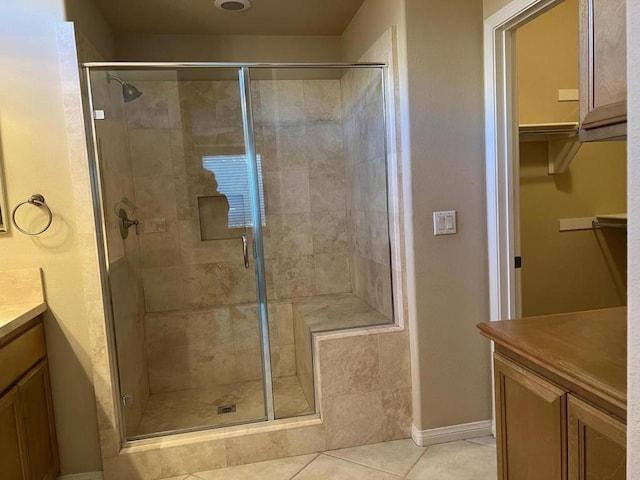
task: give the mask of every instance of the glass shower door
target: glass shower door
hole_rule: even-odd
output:
[[[116,70],[113,66],[90,67],[89,78],[96,152],[96,164],[106,241],[106,266],[111,293],[113,343],[116,353],[125,432],[128,439],[270,419],[273,415],[270,370],[267,319],[261,237],[264,202],[260,157],[254,153],[251,114],[244,106],[251,105],[242,69],[157,68]],[[135,229],[124,229],[129,236],[122,236],[123,215],[138,223]],[[130,95],[134,89],[142,95]]]

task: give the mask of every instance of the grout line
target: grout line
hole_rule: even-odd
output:
[[[388,474],[392,475],[399,479],[404,478],[396,473],[385,470],[369,465],[350,460],[332,455],[327,452],[323,452],[323,454],[334,459],[340,460],[349,463],[377,471]]]
[[[369,468],[379,471],[397,476],[400,478],[403,478],[401,474],[370,465],[365,463],[356,461],[351,459],[347,459],[336,455],[329,452],[322,452],[325,454],[334,458],[345,461],[350,463]]]
[[[471,444],[483,446],[496,449],[496,444],[485,443],[478,441],[476,440],[478,439],[466,439],[465,442],[471,443]],[[482,438],[484,437],[479,437]]]
[[[407,480],[408,476],[411,472],[424,456],[430,448],[430,446],[425,446],[427,447],[422,447],[426,449],[412,465],[404,476],[403,478]]]
[[[322,452],[318,453],[317,453],[315,457],[312,459],[306,464],[297,472],[289,479],[292,480],[293,480],[312,463],[318,458],[322,455]]]

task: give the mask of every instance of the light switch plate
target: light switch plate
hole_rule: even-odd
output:
[[[457,233],[457,224],[456,211],[442,211],[433,213],[434,229],[434,235],[448,235]]]

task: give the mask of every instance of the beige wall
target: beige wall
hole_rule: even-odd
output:
[[[54,221],[49,231],[38,237],[28,237],[11,228],[10,233],[0,238],[1,250],[0,269],[39,267],[43,268],[46,298],[49,308],[45,318],[56,422],[63,474],[100,470],[100,460],[86,312],[84,304],[83,267],[81,260],[82,246],[85,239],[78,234],[79,226],[72,182],[72,170],[68,155],[56,33],[57,23],[65,21],[62,1],[42,0],[10,0],[0,3],[0,71],[5,72],[0,77],[0,149],[4,170],[8,205],[12,207],[36,192],[43,194],[54,213]]]
[[[589,217],[599,214],[626,212],[626,142],[601,142],[584,145],[566,173],[553,175],[548,175],[547,148],[544,142],[521,143],[520,162],[520,194],[522,274],[522,307],[524,316],[540,315],[626,305],[626,231],[619,229],[584,230],[559,232],[559,219]]]
[[[419,430],[491,419],[490,345],[478,336],[475,324],[489,319],[488,293],[487,248],[483,126],[482,1],[457,0],[448,2],[417,0],[407,0],[407,32],[411,137],[412,187],[416,307],[416,333],[419,343],[419,375],[421,392],[421,416],[414,420]],[[432,212],[449,209],[458,211],[458,235],[433,237]]]
[[[598,214],[626,212],[626,142],[584,143],[565,174],[548,175],[546,142],[520,144],[520,215],[522,270],[522,307],[524,316],[548,314],[624,305],[626,301],[626,234],[624,230],[603,229],[560,232],[558,219],[589,217]],[[558,89],[578,89],[578,0],[568,0],[517,30],[519,115],[521,123],[544,123],[578,121],[578,102],[558,102]]]
[[[109,61],[114,59],[115,47],[114,34],[102,15],[95,5],[93,1],[83,0],[64,0],[66,12],[66,19],[75,23],[76,34],[86,39],[100,55],[100,58],[85,59],[81,55],[82,61]]]
[[[628,0],[627,5],[627,25],[628,107],[629,117],[628,132],[629,146],[628,157],[630,161],[628,165],[629,255],[629,281],[628,288],[630,301],[629,306],[628,333],[628,413],[627,452],[640,452],[640,291],[640,161],[640,100],[640,2],[636,0]],[[627,478],[640,478],[640,455],[629,454],[627,458]]]
[[[404,8],[405,0],[365,0],[361,7],[341,37],[342,60],[348,62],[356,62],[370,48],[373,43],[383,35],[386,30],[393,26],[397,28],[399,43],[400,56],[404,57],[404,39],[405,31]],[[402,64],[407,59],[402,58]]]
[[[483,6],[484,18],[487,18],[494,14],[501,9],[511,2],[511,0],[483,0]]]
[[[129,34],[116,37],[116,57],[118,61],[205,61],[228,62],[335,62],[340,61],[340,36],[262,36],[240,35],[219,36],[209,35],[147,35]]]
[[[519,120],[522,124],[578,121],[578,102],[558,102],[558,89],[578,89],[578,0],[567,0],[517,30],[516,42],[518,54],[518,76]]]

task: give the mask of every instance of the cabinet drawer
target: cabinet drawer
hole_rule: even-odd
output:
[[[46,351],[43,327],[41,323],[27,331],[0,349],[0,392],[2,392],[14,383],[34,365],[46,355]]]

